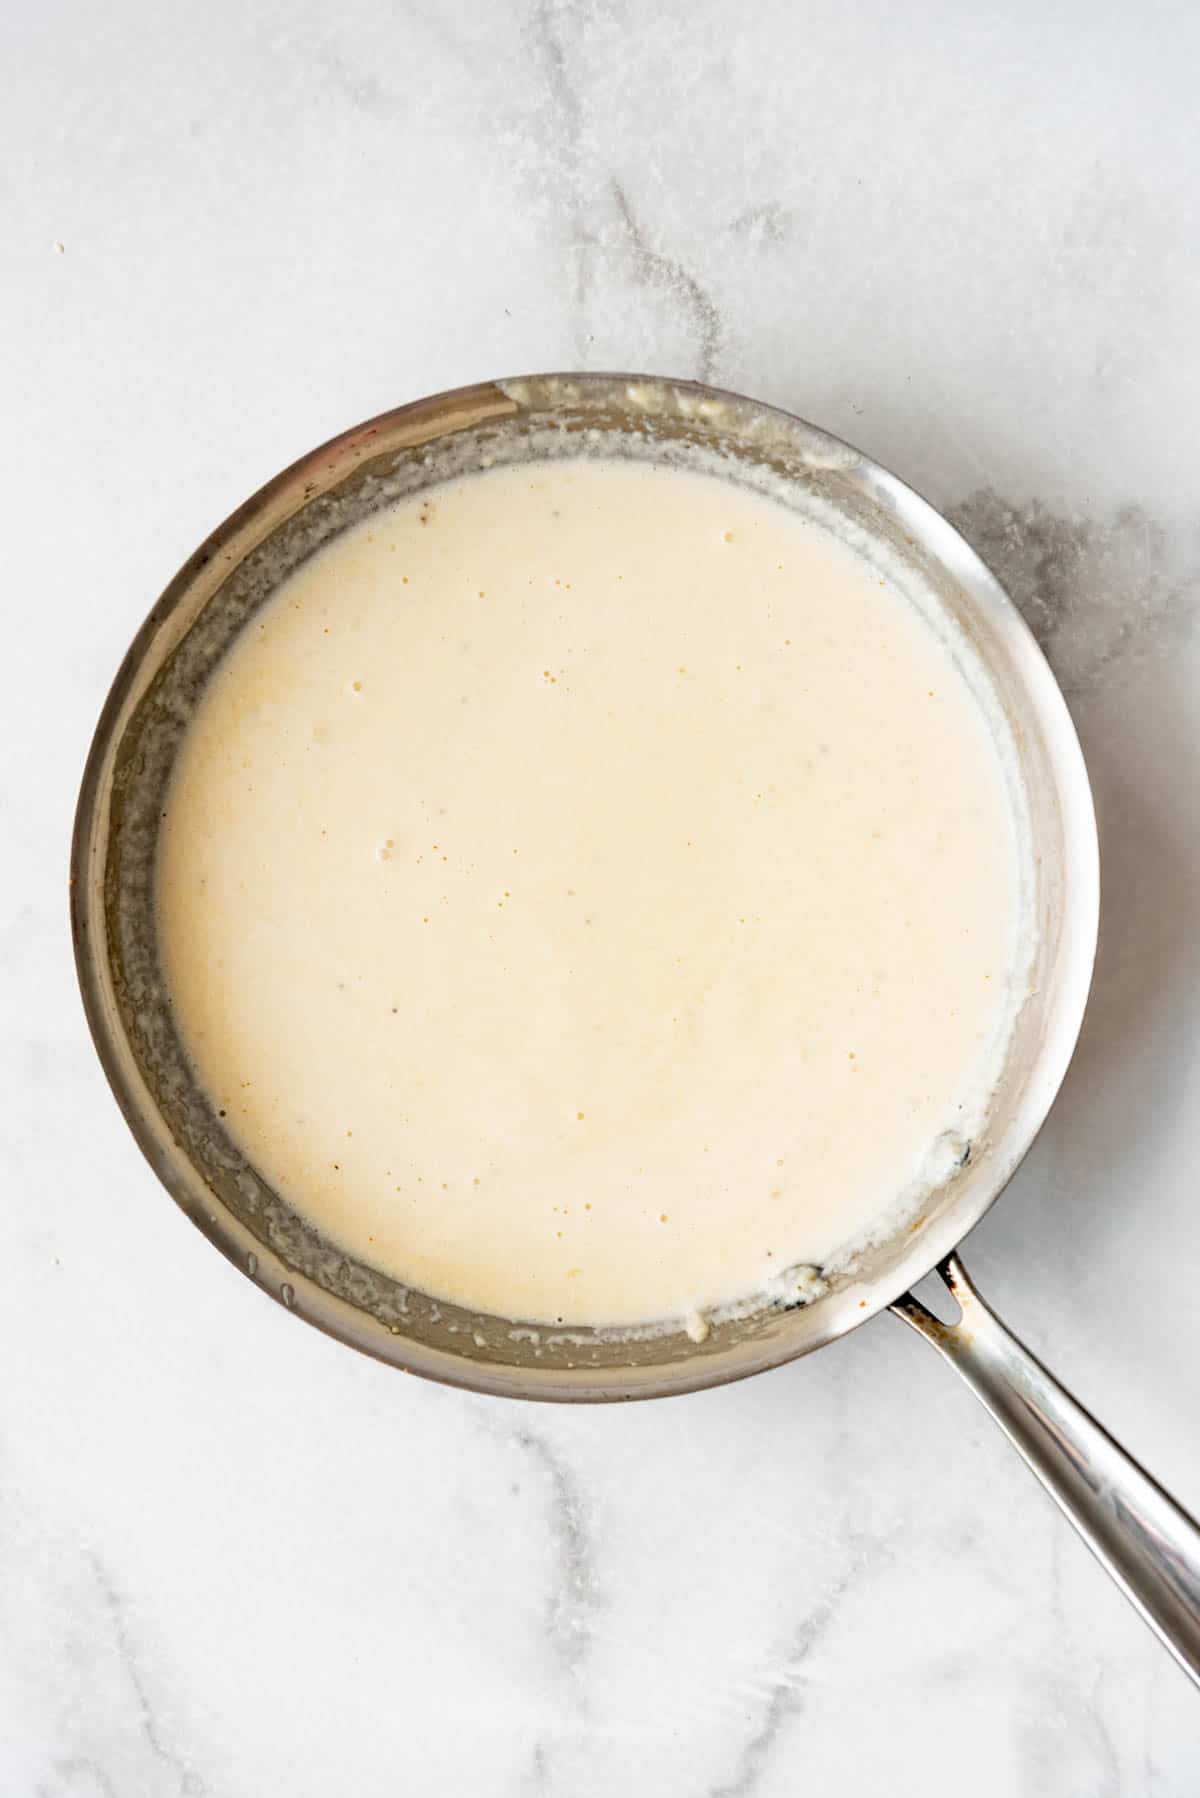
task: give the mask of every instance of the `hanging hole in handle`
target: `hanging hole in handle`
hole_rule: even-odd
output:
[[[897,1304],[902,1306],[907,1301],[937,1321],[949,1327],[957,1325],[962,1320],[962,1309],[940,1266],[932,1271],[910,1289]]]

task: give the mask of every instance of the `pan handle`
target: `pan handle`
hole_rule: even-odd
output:
[[[1109,1573],[1188,1674],[1200,1685],[1200,1527],[1116,1442],[1021,1343],[979,1297],[956,1254],[949,1255],[937,1269],[962,1312],[954,1324],[943,1323],[909,1292],[891,1307],[954,1366]]]

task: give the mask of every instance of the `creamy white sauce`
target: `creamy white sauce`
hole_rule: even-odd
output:
[[[1021,843],[997,732],[937,631],[876,569],[796,512],[733,482],[681,469],[591,459],[501,468],[444,484],[349,531],[306,564],[247,627],[215,674],[185,739],[168,797],[158,865],[161,953],[183,1042],[229,1129],[263,1174],[332,1241],[406,1283],[472,1307],[539,1323],[629,1326],[682,1317],[700,1334],[706,1313],[763,1291],[811,1296],[820,1266],[950,1172],[985,1115],[1021,991]]]

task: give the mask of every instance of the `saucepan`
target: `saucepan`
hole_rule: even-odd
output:
[[[102,712],[81,787],[72,857],[72,919],[79,977],[92,1033],[113,1091],[141,1147],[171,1195],[214,1243],[270,1296],[334,1337],[400,1368],[482,1393],[540,1400],[602,1401],[679,1394],[742,1378],[814,1350],[891,1307],[962,1374],[1066,1515],[1187,1671],[1200,1681],[1200,1530],[989,1311],[966,1275],[956,1248],[1003,1189],[1040,1128],[1065,1074],[1084,1015],[1097,935],[1099,892],[1096,827],[1086,768],[1064,699],[1030,632],[992,574],[952,526],[899,479],[836,438],[772,407],[687,382],[577,373],[480,384],[392,410],[326,444],[279,475],[222,524],[173,579],[134,640]],[[765,1303],[755,1314],[718,1323],[700,1343],[674,1327],[638,1336],[469,1313],[437,1296],[405,1288],[322,1239],[242,1154],[191,1073],[173,1026],[155,940],[154,866],[162,797],[183,731],[207,676],[239,629],[293,568],[342,528],[445,474],[516,457],[551,458],[637,439],[638,454],[678,458],[696,445],[795,482],[937,595],[985,664],[1017,744],[1036,847],[1037,960],[988,1125],[956,1172],[895,1235],[813,1285],[805,1304]],[[958,1310],[955,1322],[941,1320],[910,1289],[935,1269]]]

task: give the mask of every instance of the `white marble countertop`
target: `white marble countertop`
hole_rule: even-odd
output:
[[[970,1267],[998,1308],[1186,1503],[1200,1507],[1197,1117],[1200,1113],[1200,705],[1198,14],[1189,4],[759,3],[498,4],[48,0],[7,9],[0,29],[2,586],[10,623],[2,674],[5,891],[0,919],[6,1215],[0,1431],[0,1786],[6,1798],[261,1798],[265,1794],[776,1798],[810,1789],[858,1798],[963,1789],[976,1798],[1191,1798],[1200,1788],[1200,1701],[935,1355],[886,1316],[823,1354],[738,1388],[643,1407],[571,1411],[481,1401],[400,1377],[299,1326],[216,1255],[161,1192],[117,1115],[84,1030],[66,931],[66,854],[75,789],[99,705],[133,630],[182,558],[245,495],[306,447],[399,400],[493,374],[577,365],[697,374],[788,406],[863,446],[943,506],[1011,584],[1068,690],[1097,788],[1106,881],[1099,973],[1080,1051],[1052,1120],[1017,1180],[969,1243]]]

